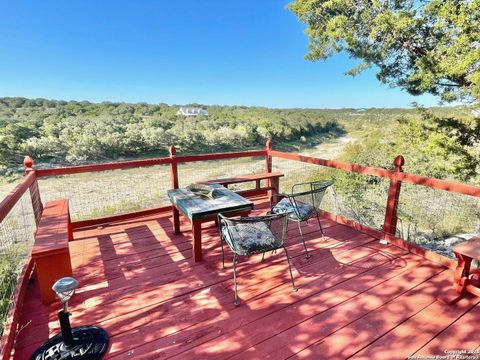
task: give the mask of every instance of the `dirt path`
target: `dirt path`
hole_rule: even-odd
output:
[[[325,159],[335,159],[339,157],[343,152],[346,146],[355,142],[356,140],[354,137],[347,135],[333,140],[322,143],[310,149],[300,152],[300,154],[308,156],[317,157]]]

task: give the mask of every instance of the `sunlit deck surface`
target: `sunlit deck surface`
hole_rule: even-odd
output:
[[[444,355],[447,349],[477,349],[480,345],[478,330],[480,314],[479,298],[467,297],[451,307],[436,299],[452,287],[452,271],[396,247],[380,245],[376,239],[343,225],[322,219],[327,237],[322,239],[313,220],[305,229],[308,246],[312,251],[312,258],[306,260],[296,226],[290,226],[287,240],[299,292],[292,292],[284,253],[269,254],[262,263],[260,254],[244,260],[239,265],[239,292],[242,305],[235,307],[233,301],[232,256],[228,250],[227,268],[222,271],[219,238],[214,223],[204,224],[204,261],[196,264],[192,263],[191,236],[187,222],[183,223],[184,234],[173,235],[171,213],[163,213],[74,232],[70,247],[74,276],[80,281],[81,287],[71,301],[72,325],[95,324],[105,328],[111,336],[111,346],[106,358],[163,358],[176,357],[180,359],[223,358],[286,358],[341,359],[350,357],[366,359],[398,359],[414,354],[431,354]],[[36,347],[59,330],[57,316],[60,305],[42,306],[36,285],[32,282],[29,286],[20,322],[21,330],[16,341],[14,359],[27,359]],[[266,198],[256,198],[255,212],[264,213],[267,208]]]

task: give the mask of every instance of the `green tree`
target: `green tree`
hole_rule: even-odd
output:
[[[327,58],[336,53],[345,52],[362,62],[358,66],[348,71],[349,75],[355,75],[365,69],[377,66],[377,79],[384,83],[400,87],[415,95],[429,93],[440,96],[445,101],[461,100],[477,101],[480,97],[480,0],[295,0],[288,6],[307,26],[306,33],[310,39],[309,50],[306,58],[313,61]]]
[[[412,172],[423,173],[429,176],[444,178],[451,178],[462,181],[479,182],[478,174],[480,170],[480,119],[462,119],[445,116],[438,116],[426,109],[420,109],[420,118],[407,118],[401,120],[394,142],[395,148],[398,153],[406,154],[413,166],[410,170],[407,163],[407,170]]]

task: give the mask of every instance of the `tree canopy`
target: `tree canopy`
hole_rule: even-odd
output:
[[[429,93],[440,96],[444,101],[464,100],[477,103],[480,98],[480,0],[295,0],[288,6],[307,26],[306,32],[310,41],[307,59],[312,60],[326,59],[336,53],[345,52],[362,62],[347,73],[353,75],[373,66],[377,67],[377,79],[384,83],[402,88],[414,95]]]
[[[323,111],[303,109],[272,109],[252,107],[207,106],[209,116],[187,117],[176,115],[179,106],[162,104],[95,103],[70,101],[71,102],[40,99],[10,98],[0,98],[0,175],[7,170],[21,166],[24,155],[30,155],[37,160],[64,163],[79,163],[126,157],[134,157],[166,154],[169,145],[175,144],[181,152],[188,153],[237,150],[264,146],[266,139],[282,142],[298,141],[302,137],[314,141],[317,137],[323,139],[344,134],[343,127],[334,119],[327,119]]]

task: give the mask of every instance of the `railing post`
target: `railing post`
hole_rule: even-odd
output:
[[[266,182],[266,186],[269,188],[273,188],[276,190],[268,190],[268,196],[270,200],[271,205],[273,205],[274,198],[273,197],[274,192],[275,194],[279,192],[279,180],[280,179],[276,178],[274,179],[267,179]],[[267,173],[271,173],[272,171],[272,158],[271,154],[272,146],[272,142],[270,139],[266,141],[265,169]]]
[[[394,163],[395,166],[394,175],[390,182],[390,186],[388,191],[388,195],[387,204],[384,223],[383,230],[384,234],[390,235],[394,236],[396,232],[397,226],[397,211],[401,187],[401,181],[398,180],[398,174],[403,172],[403,167],[405,160],[403,156],[400,155],[395,158]]]
[[[178,171],[176,157],[176,149],[173,145],[169,147],[170,159],[170,165],[171,169],[170,173],[171,181],[171,185],[172,189],[179,189],[178,175]],[[177,208],[172,204],[173,219],[174,225],[174,233],[179,235],[180,231],[180,227],[179,212]]]
[[[265,156],[266,163],[266,167],[265,169],[267,173],[272,172],[272,155],[271,157],[272,144],[271,140],[267,140],[266,143],[266,158]]]
[[[33,159],[29,156],[25,156],[23,163],[24,165],[25,170],[25,174],[27,175],[31,172],[35,170],[33,168],[34,164]]]
[[[41,199],[40,192],[37,179],[35,175],[35,181],[30,185],[29,189],[32,205],[35,220],[37,227],[40,221],[43,210],[43,205]],[[33,159],[29,156],[25,156],[24,160],[25,174],[27,175],[33,172],[35,173],[34,164]]]
[[[169,149],[170,156],[171,162],[170,161],[171,170],[170,174],[171,180],[171,187],[176,190],[179,186],[178,179],[178,171],[177,164],[175,156],[176,156],[176,150],[175,146],[171,145]]]

